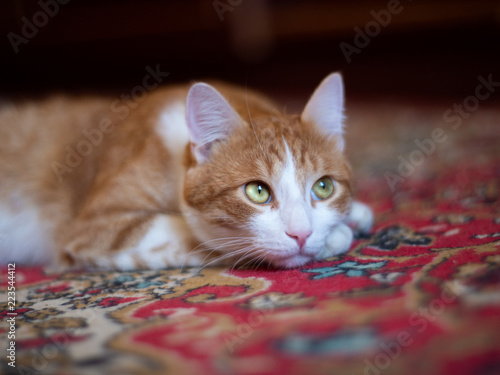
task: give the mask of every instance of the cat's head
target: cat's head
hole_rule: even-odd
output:
[[[301,115],[285,115],[260,104],[254,99],[247,101],[244,94],[226,93],[226,98],[212,86],[202,83],[194,84],[188,93],[186,110],[191,142],[186,154],[187,171],[183,189],[183,210],[196,236],[208,248],[233,256],[240,266],[254,259],[283,267],[297,267],[313,259],[322,251],[329,233],[346,215],[351,203],[350,169],[344,156],[343,123],[344,94],[341,75],[335,73],[324,79],[310,99]]]

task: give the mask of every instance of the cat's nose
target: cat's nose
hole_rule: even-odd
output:
[[[292,238],[296,240],[298,244],[300,249],[302,250],[307,239],[312,233],[312,231],[308,229],[307,230],[286,232],[287,235]]]

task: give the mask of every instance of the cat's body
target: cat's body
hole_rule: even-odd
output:
[[[330,75],[319,87],[301,116],[280,114],[268,99],[244,89],[223,84],[164,87],[151,92],[139,103],[129,103],[110,98],[83,98],[53,97],[43,101],[3,105],[0,114],[0,261],[82,266],[109,269],[162,268],[205,264],[216,260],[244,264],[252,260],[285,267],[299,266],[313,259],[321,259],[347,250],[352,240],[352,232],[346,225],[350,218],[363,230],[369,229],[372,213],[364,206],[352,202],[349,168],[343,154],[342,126],[341,121],[343,101],[340,75]],[[329,97],[332,109],[323,108]]]

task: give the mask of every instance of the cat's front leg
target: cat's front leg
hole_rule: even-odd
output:
[[[98,223],[87,223],[88,229],[93,229],[84,232],[93,233],[102,240],[96,241],[88,236],[77,236],[66,245],[66,252],[73,260],[76,267],[85,267],[90,268],[123,270],[176,268],[186,266],[200,266],[209,260],[206,252],[196,250],[197,243],[190,229],[182,216],[178,215],[158,214],[152,216],[142,228],[133,229],[133,215],[130,221],[123,221],[111,231],[96,233],[96,227]],[[125,245],[116,246],[118,240]]]
[[[351,209],[348,216],[346,221],[355,231],[367,234],[371,229],[373,225],[374,218],[373,213],[370,207],[358,201],[354,201],[352,204]]]
[[[350,227],[343,223],[339,223],[330,233],[326,239],[326,243],[323,249],[315,258],[319,260],[325,259],[348,251],[352,243],[353,239],[353,235],[352,231]]]
[[[186,266],[201,266],[204,256],[200,253],[191,252],[196,246],[192,233],[185,221],[181,216],[160,214],[152,219],[147,229],[135,246],[121,250],[114,255],[111,260],[115,268],[122,270],[139,269],[150,269],[175,268]]]
[[[373,223],[373,214],[370,208],[366,205],[355,200],[352,204],[351,209],[344,223],[339,223],[330,233],[327,238],[325,246],[322,252],[316,256],[316,259],[325,259],[348,251],[353,241],[353,230],[362,233],[367,233],[371,230]]]

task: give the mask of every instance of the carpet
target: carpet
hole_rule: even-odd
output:
[[[357,237],[348,253],[291,270],[214,268],[131,272],[72,272],[52,275],[40,267],[24,267],[18,264],[10,274],[6,265],[2,267],[0,298],[1,327],[0,332],[1,372],[7,374],[113,374],[125,375],[154,374],[344,374],[348,375],[407,374],[500,374],[500,207],[498,201],[500,185],[500,112],[490,103],[451,122],[447,114],[453,103],[411,105],[394,101],[382,101],[375,103],[350,103],[348,114],[349,122],[347,142],[356,177],[357,196],[372,206],[376,214],[375,227],[369,235]],[[15,287],[15,304],[8,304],[9,285]]]

